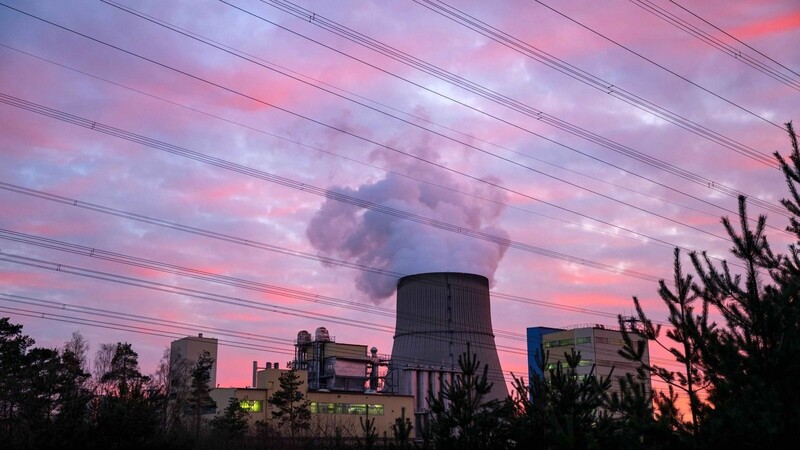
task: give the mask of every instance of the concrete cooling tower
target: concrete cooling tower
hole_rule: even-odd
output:
[[[463,273],[442,273],[414,274],[401,278],[398,283],[396,328],[391,358],[390,374],[396,393],[415,396],[415,412],[421,413],[428,409],[425,397],[429,389],[437,394],[444,381],[451,381],[455,373],[459,372],[458,359],[467,349],[467,343],[480,362],[489,366],[488,377],[494,384],[489,399],[505,399],[508,395],[494,340],[491,316],[488,278],[479,275]]]

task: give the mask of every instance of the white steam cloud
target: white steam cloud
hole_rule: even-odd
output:
[[[328,198],[311,220],[306,232],[311,243],[322,256],[348,260],[371,267],[406,274],[447,271],[474,273],[486,276],[492,285],[495,271],[506,250],[506,246],[438,229],[371,210],[366,210]],[[416,178],[428,180],[446,189],[419,182],[390,173],[377,182],[364,184],[355,189],[347,187],[332,187],[334,191],[395,209],[505,238],[508,234],[494,224],[505,206],[499,203],[505,199],[503,193],[487,185],[474,182],[457,183],[451,174],[419,162],[413,162],[406,170]],[[376,302],[391,296],[396,288],[397,278],[361,271],[356,277],[356,287]],[[488,201],[455,192],[453,190],[492,200]]]

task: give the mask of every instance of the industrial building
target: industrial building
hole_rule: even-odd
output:
[[[429,413],[427,398],[430,391],[436,397],[445,383],[451,383],[455,375],[460,372],[458,358],[468,350],[476,355],[479,362],[488,366],[488,376],[493,385],[487,400],[508,398],[508,392],[495,344],[491,318],[491,310],[488,278],[476,274],[445,272],[412,275],[401,278],[398,283],[396,325],[393,346],[385,389],[403,395],[411,395],[414,399],[415,429],[421,429]]]
[[[636,374],[636,366],[618,353],[624,346],[622,332],[617,328],[596,324],[565,329],[542,327],[527,328],[529,375],[547,376],[547,369],[552,369],[558,364],[565,365],[565,353],[570,353],[571,349],[581,353],[581,361],[576,370],[578,376],[587,375],[593,370],[596,377],[612,377],[611,391],[619,390],[618,378],[628,373]],[[645,342],[644,359],[649,364],[649,350],[646,340],[633,329],[628,330],[633,341],[640,340]],[[546,367],[542,368],[537,360],[548,354]],[[649,375],[646,379],[647,390],[651,389]]]
[[[190,336],[178,340],[172,341],[170,348],[170,363],[171,371],[179,376],[187,375],[196,362],[199,355],[206,351],[210,354],[214,361],[212,365],[211,376],[208,384],[210,388],[214,388],[216,384],[218,340],[214,338],[205,338],[201,332],[197,336]],[[173,385],[179,381],[176,379],[169,380]],[[181,368],[184,370],[175,370]]]
[[[362,377],[363,384],[356,390],[353,376],[349,375],[343,378],[320,376],[321,380],[348,380],[342,389],[338,389],[335,381],[321,389],[312,389],[313,381],[318,375],[303,369],[295,371],[302,382],[300,389],[306,400],[310,402],[312,417],[310,433],[320,435],[332,435],[337,428],[343,437],[356,437],[362,435],[361,420],[374,420],[374,427],[379,436],[392,436],[392,426],[398,418],[405,416],[410,418],[413,405],[413,397],[386,393],[380,393],[370,389],[366,377]],[[280,387],[279,380],[280,376],[289,370],[276,367],[270,367],[256,371],[256,388],[237,389],[229,395],[245,401],[244,409],[248,410],[251,423],[260,420],[268,424],[272,421],[271,410],[267,402],[261,403],[272,395]],[[332,370],[337,370],[336,364],[333,364]],[[365,351],[362,359],[367,360]]]
[[[405,276],[398,281],[396,328],[391,356],[380,355],[377,348],[364,345],[337,342],[325,327],[318,327],[313,335],[304,329],[297,333],[294,359],[289,365],[303,380],[301,388],[312,412],[312,425],[320,434],[337,428],[356,437],[363,419],[374,419],[378,435],[392,435],[391,426],[403,415],[412,421],[415,432],[423,428],[429,415],[428,394],[439,395],[444,384],[451,383],[460,370],[457,360],[469,349],[482,365],[488,365],[488,375],[494,386],[485,400],[503,400],[509,396],[494,341],[488,278],[476,274],[439,272]],[[279,387],[279,376],[290,369],[268,361],[263,367],[253,362],[251,387],[213,389],[211,395],[217,405],[216,414],[220,413],[227,407],[230,398],[236,398],[252,424],[262,421],[268,425],[272,420],[269,399]],[[193,363],[199,353],[206,349],[215,358],[211,386],[216,386],[217,341],[200,336],[173,341],[171,355]]]

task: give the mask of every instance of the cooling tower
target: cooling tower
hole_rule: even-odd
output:
[[[401,278],[398,283],[396,328],[391,358],[392,383],[400,394],[415,395],[417,411],[428,409],[424,398],[430,388],[436,394],[444,381],[452,381],[453,374],[459,371],[458,360],[460,355],[467,351],[467,343],[480,362],[489,366],[488,377],[494,384],[489,399],[505,399],[508,395],[497,352],[492,327],[488,278],[479,275],[463,273],[442,273],[414,274]]]

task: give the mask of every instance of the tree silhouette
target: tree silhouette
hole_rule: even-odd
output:
[[[279,387],[269,399],[270,403],[277,409],[273,409],[272,416],[277,419],[280,427],[288,427],[291,436],[294,440],[299,430],[307,429],[311,418],[311,413],[309,408],[310,402],[306,400],[304,395],[299,389],[303,383],[294,368],[281,374],[279,378]]]
[[[595,448],[608,444],[613,435],[612,422],[608,417],[602,415],[600,408],[605,406],[605,395],[611,386],[611,377],[599,378],[594,375],[594,366],[587,376],[579,376],[576,371],[581,361],[581,355],[572,348],[569,353],[564,353],[564,363],[548,364],[549,352],[537,358],[537,363],[542,369],[547,371],[547,376],[534,373],[527,386],[522,379],[514,377],[514,384],[516,392],[515,402],[518,415],[514,425],[514,441],[519,442],[535,442],[542,448],[552,449],[567,448]]]
[[[697,283],[681,273],[679,255],[676,250],[675,293],[662,282],[659,293],[669,308],[671,329],[666,335],[679,345],[670,352],[684,367],[683,373],[671,373],[654,366],[643,365],[643,369],[650,371],[688,394],[693,420],[688,429],[689,445],[713,448],[771,448],[792,441],[800,423],[800,393],[796,387],[800,374],[800,268],[800,194],[800,152],[794,128],[789,122],[786,127],[793,147],[788,161],[775,152],[789,189],[790,197],[781,201],[791,215],[788,230],[796,239],[785,254],[774,253],[766,235],[766,215],[753,220],[748,216],[745,197],[739,197],[738,227],[727,217],[721,220],[733,244],[731,251],[737,261],[736,266],[727,262],[715,263],[704,253],[690,253],[690,259],[697,276]],[[681,431],[681,422],[674,408],[674,391],[659,396],[660,417],[672,417],[676,430]],[[636,300],[635,302],[645,336],[652,341],[656,339],[658,330],[647,318]],[[628,346],[624,354],[634,360],[638,360],[636,347]],[[708,407],[696,394],[706,386]],[[691,304],[697,300],[703,302],[699,314]],[[722,321],[708,323],[709,315],[719,316]]]
[[[240,438],[245,435],[249,428],[247,417],[247,412],[242,409],[239,401],[235,398],[230,398],[229,403],[222,414],[214,417],[211,421],[211,425],[214,431],[220,434],[228,440]]]
[[[195,435],[199,435],[202,418],[202,416],[206,410],[216,410],[216,404],[210,396],[211,387],[209,386],[212,367],[215,361],[208,351],[204,350],[198,357],[191,371],[190,406],[194,420],[194,425]]]
[[[480,363],[468,344],[466,352],[458,357],[460,373],[455,374],[452,382],[443,381],[440,392],[437,396],[429,389],[427,397],[430,410],[430,420],[423,434],[427,445],[437,449],[494,449],[503,448],[509,437],[509,430],[512,407],[510,401],[486,400],[494,384],[488,380],[488,365],[484,365],[482,369]]]

